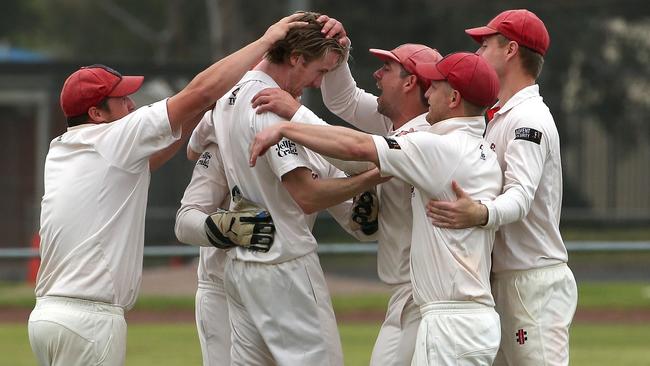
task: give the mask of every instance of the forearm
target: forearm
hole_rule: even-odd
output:
[[[175,228],[174,228],[177,239],[183,243],[197,246],[201,246],[212,247],[212,246],[207,237],[204,227],[205,221],[208,215],[197,208],[191,207],[181,207],[176,216]]]
[[[351,73],[347,63],[344,63],[335,69],[325,74],[321,87],[321,92],[324,104],[333,113],[347,122],[364,131],[370,133],[385,136],[390,130],[392,123],[388,118],[380,114],[377,110],[377,97],[358,87]]]
[[[192,132],[201,119],[202,114],[198,114],[194,119],[192,119],[187,123],[182,125],[181,136],[178,140],[164,149],[159,151],[152,155],[149,159],[149,167],[151,172],[155,171],[174,156],[178,151],[188,140],[192,133]]]
[[[368,190],[383,181],[378,170],[375,169],[352,177],[346,178],[341,178],[319,179],[313,180],[309,187],[297,193],[300,197],[294,197],[306,213],[312,213],[320,211],[339,204],[359,194]]]
[[[309,149],[320,154],[343,160],[365,161],[369,161],[379,165],[377,152],[373,141],[371,135],[356,131],[349,128],[334,126],[319,126],[300,123],[284,123],[279,131],[284,137]]]
[[[521,220],[528,214],[532,201],[527,198],[525,193],[520,189],[514,186],[492,201],[482,202],[487,209],[487,222],[485,226],[489,228],[495,228]]]

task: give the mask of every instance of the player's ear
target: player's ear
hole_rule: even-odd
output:
[[[292,53],[289,58],[289,62],[291,66],[295,66],[298,65],[301,60],[302,57],[303,56],[297,53]]]
[[[104,122],[102,112],[98,107],[94,106],[93,106],[89,108],[87,113],[91,122]]]
[[[408,76],[404,78],[403,86],[407,92],[408,91],[418,87],[417,81],[417,77],[414,75],[408,75]]]
[[[456,108],[461,102],[462,98],[459,91],[455,89],[452,89],[450,94],[449,95],[449,105],[450,109]]]

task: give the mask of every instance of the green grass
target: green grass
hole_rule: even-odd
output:
[[[615,283],[582,283],[578,284],[579,308],[592,309],[650,309],[650,283]]]
[[[650,328],[646,325],[597,325],[577,324],[572,327],[571,342],[571,366],[629,366],[650,365]],[[199,365],[201,361],[199,344],[193,324],[130,324],[128,332],[127,364],[131,366],[148,365],[170,366],[177,365]],[[379,324],[353,324],[341,324],[340,329],[346,364],[350,366],[367,365]],[[3,365],[21,366],[34,365],[34,359],[30,349],[25,324],[1,324],[0,329],[0,353]]]
[[[650,309],[650,283],[636,282],[583,282],[578,284],[580,308],[625,309]],[[390,295],[384,294],[364,294],[360,295],[342,295],[334,296],[332,300],[334,308],[337,313],[352,311],[384,311]],[[149,310],[162,310],[177,309],[194,310],[194,296],[186,296],[168,297],[164,296],[140,296],[134,309]],[[33,289],[27,285],[20,285],[0,284],[0,307],[14,307],[29,308],[33,307],[34,301]]]

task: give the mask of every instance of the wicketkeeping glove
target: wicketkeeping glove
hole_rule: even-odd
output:
[[[375,191],[366,191],[354,198],[352,212],[352,221],[357,224],[363,233],[367,235],[373,235],[378,229],[378,219],[379,201]]]
[[[216,247],[223,249],[228,249],[236,246],[240,246],[255,251],[268,252],[273,244],[275,228],[271,216],[269,212],[243,197],[236,186],[231,194],[235,203],[231,211],[220,210],[209,215],[206,219],[205,224],[205,228],[209,241]]]

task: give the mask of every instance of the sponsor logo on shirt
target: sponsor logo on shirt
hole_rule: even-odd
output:
[[[401,146],[399,144],[394,138],[388,137],[384,137],[384,138],[388,145],[389,149],[397,149],[401,150]]]
[[[232,91],[230,97],[229,95],[228,102],[230,106],[234,105],[236,101],[237,94],[239,91],[241,87],[238,87]]]
[[[275,149],[279,157],[284,157],[288,155],[298,155],[297,150],[296,144],[293,142],[289,140],[284,139],[277,144]]]
[[[539,145],[542,137],[542,133],[532,128],[527,128],[519,128],[515,130],[515,140],[522,140],[529,141],[535,143]]]
[[[211,153],[206,151],[206,152],[203,153],[197,161],[197,165],[204,166],[202,167],[207,168],[209,167],[209,163],[212,156]]]
[[[490,144],[490,148],[492,151],[496,151],[496,145],[493,143]]]
[[[482,160],[486,160],[486,158],[485,154],[483,150],[483,144],[481,144],[479,148],[480,150],[480,159]]]

